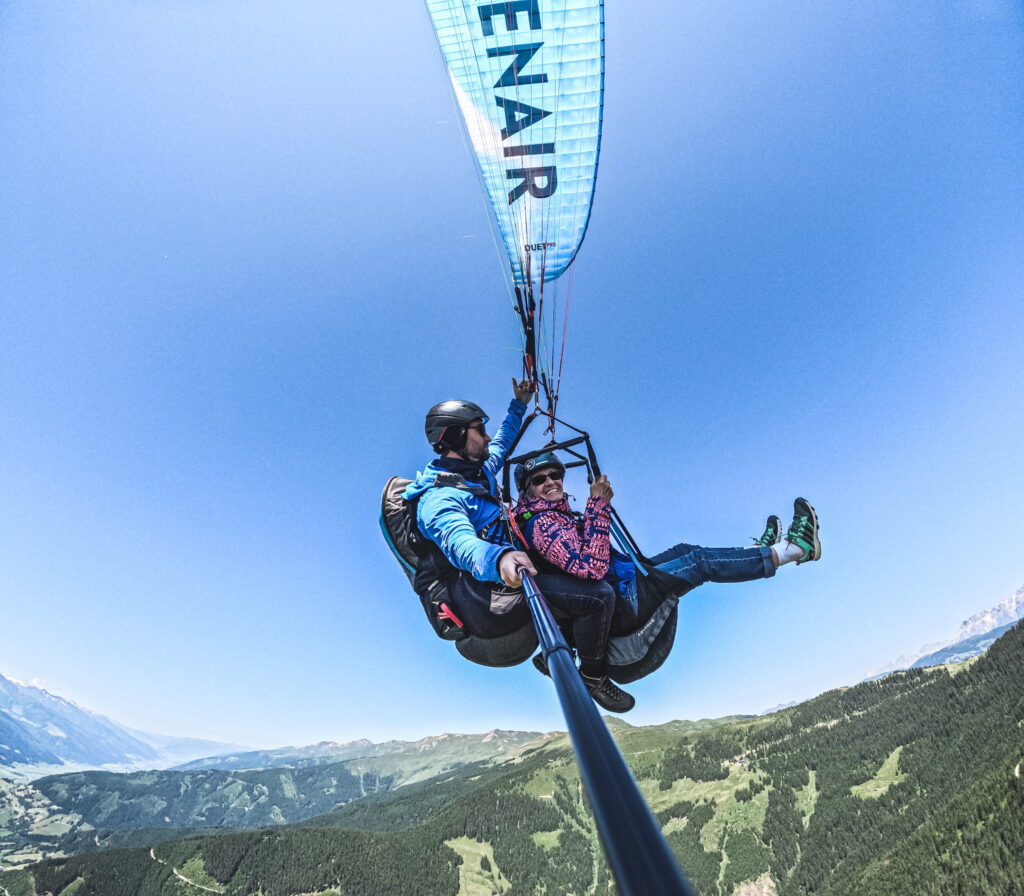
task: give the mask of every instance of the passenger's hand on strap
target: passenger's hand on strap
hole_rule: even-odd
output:
[[[614,493],[606,475],[602,474],[590,485],[590,496],[593,497],[611,499]]]

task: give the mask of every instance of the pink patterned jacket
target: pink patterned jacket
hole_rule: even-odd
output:
[[[609,571],[610,555],[609,529],[610,525],[610,501],[605,498],[589,497],[581,526],[580,517],[569,510],[568,497],[564,495],[558,502],[551,502],[540,499],[520,500],[514,510],[515,518],[530,549],[556,568],[579,578],[597,580],[604,578]]]

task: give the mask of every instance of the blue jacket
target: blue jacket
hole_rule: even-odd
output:
[[[438,546],[452,565],[468,572],[477,580],[485,582],[500,582],[497,564],[501,555],[516,548],[503,537],[497,523],[501,511],[498,503],[452,487],[434,487],[436,476],[445,469],[434,460],[419,474],[404,492],[407,499],[420,497],[417,507],[417,521],[420,531]],[[497,477],[503,466],[505,456],[521,425],[526,409],[526,404],[512,399],[506,417],[489,446],[489,458],[483,463],[482,474],[490,493],[496,499],[500,498]]]

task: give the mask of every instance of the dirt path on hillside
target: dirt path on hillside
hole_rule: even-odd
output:
[[[222,894],[224,890],[215,889],[201,885],[187,878],[178,871],[178,869],[172,866],[171,869],[174,876],[183,882],[202,891],[213,893]],[[162,865],[167,865],[166,861],[159,859],[155,854],[155,848],[151,848],[150,853],[153,860]]]

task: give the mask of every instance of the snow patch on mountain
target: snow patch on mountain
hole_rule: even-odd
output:
[[[920,660],[945,649],[1012,624],[1024,617],[1024,585],[1012,595],[997,605],[978,613],[963,621],[952,638],[945,641],[924,645],[915,652],[903,655],[870,673],[866,680],[873,680],[895,671],[909,669]]]
[[[951,643],[955,643],[1015,622],[1024,617],[1024,586],[998,605],[975,615],[962,622]]]

